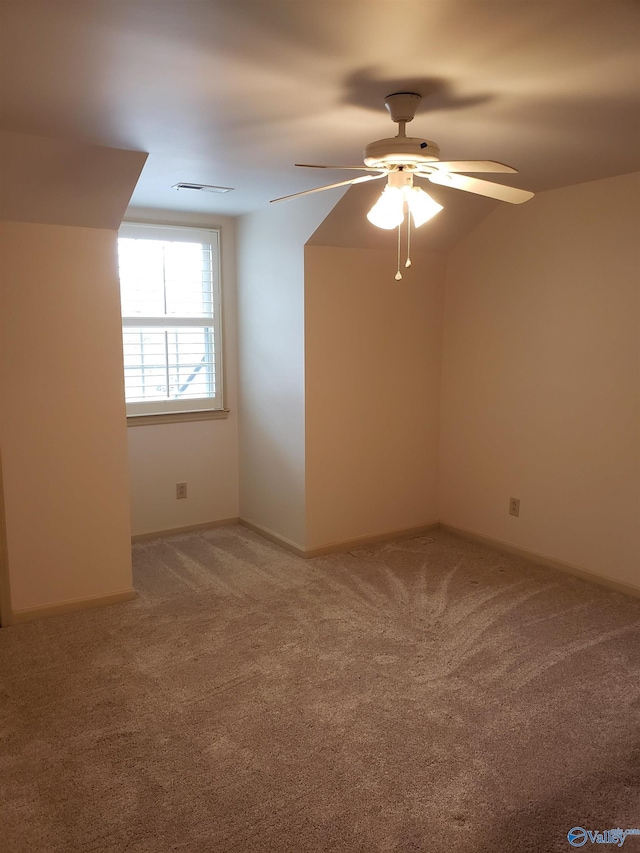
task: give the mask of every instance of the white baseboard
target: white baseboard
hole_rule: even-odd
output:
[[[389,531],[384,533],[365,536],[329,543],[325,545],[313,548],[306,548],[262,526],[241,518],[238,523],[303,558],[311,558],[328,554],[346,552],[358,547],[364,547],[401,538],[409,538],[425,534],[439,527],[439,522],[430,522],[415,527]]]
[[[303,556],[308,557],[314,557],[332,553],[339,553],[351,550],[355,548],[364,547],[398,539],[411,538],[423,535],[438,528],[440,522],[429,522],[418,526],[395,530],[332,543],[315,548],[307,549]]]
[[[501,540],[443,522],[434,522],[414,527],[332,543],[320,547],[307,549],[268,529],[242,518],[231,518],[218,521],[150,533],[140,534],[132,538],[133,542],[175,534],[208,529],[238,523],[303,558],[308,558],[346,551],[395,539],[419,536],[439,528],[458,536],[475,541],[492,548],[521,557],[535,563],[573,575],[583,580],[603,586],[624,594],[640,598],[640,587],[618,581],[591,571],[509,543]],[[97,608],[133,600],[136,592],[132,589],[106,595],[66,601],[54,604],[12,611],[6,624],[22,623],[81,610]]]
[[[132,535],[131,539],[132,543],[151,539],[160,538],[176,534],[201,531],[218,527],[236,524],[240,521],[238,517],[217,520],[175,528],[158,530]]]
[[[13,624],[32,621],[75,611],[98,608],[132,600],[136,597],[135,591],[131,589],[103,596],[95,596],[87,598],[64,601],[55,604],[17,610],[13,610],[12,615]]]
[[[302,546],[274,532],[269,529],[241,517],[237,522],[241,525],[274,543],[299,556],[304,557],[306,552]]]
[[[526,559],[534,563],[570,574],[586,581],[607,587],[618,592],[640,598],[640,588],[630,584],[612,579],[608,577],[569,563],[508,543],[504,541],[462,528],[456,527],[445,522],[440,522],[440,528],[453,534],[479,543]]]

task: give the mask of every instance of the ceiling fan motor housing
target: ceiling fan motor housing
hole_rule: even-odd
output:
[[[390,138],[378,140],[371,143],[365,148],[364,164],[369,167],[380,167],[385,168],[390,165],[408,165],[432,162],[439,159],[440,150],[436,142],[418,138],[397,136]]]
[[[420,94],[409,92],[402,92],[398,93],[394,93],[386,97],[385,101],[385,105],[389,112],[391,117],[394,122],[409,122],[413,120],[417,108],[422,98]]]

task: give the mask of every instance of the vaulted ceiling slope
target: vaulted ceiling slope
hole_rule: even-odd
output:
[[[634,0],[498,0],[457,0],[422,2],[407,0],[225,1],[209,0],[1,0],[1,126],[5,130],[146,152],[150,155],[131,202],[134,206],[238,214],[261,208],[272,198],[341,179],[345,173],[295,169],[294,162],[360,163],[364,144],[395,133],[382,102],[392,91],[415,91],[425,96],[410,132],[439,142],[443,159],[494,159],[514,165],[521,174],[508,177],[513,185],[538,191],[640,170],[640,120],[638,58],[640,4]],[[236,188],[225,196],[175,190],[171,186],[181,180]]]

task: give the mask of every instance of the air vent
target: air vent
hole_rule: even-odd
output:
[[[234,190],[234,188],[210,185],[191,183],[177,183],[171,187],[179,190],[183,189],[215,193],[226,193]]]

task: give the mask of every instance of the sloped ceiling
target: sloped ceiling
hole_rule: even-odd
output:
[[[0,131],[0,220],[75,226],[117,230],[120,226],[130,198],[145,162],[146,154],[137,152],[4,131]]]
[[[518,167],[513,184],[537,191],[640,170],[640,127],[638,45],[640,4],[634,0],[455,0],[423,2],[408,0],[317,0],[313,2],[186,0],[2,0],[0,124],[5,130],[150,153],[132,200],[133,206],[238,214],[265,207],[272,198],[345,178],[343,172],[295,169],[294,162],[360,163],[364,144],[396,132],[383,107],[384,96],[398,90],[415,91],[425,96],[410,133],[437,141],[445,159],[492,158]],[[180,180],[235,187],[226,195],[178,192],[170,187]]]

